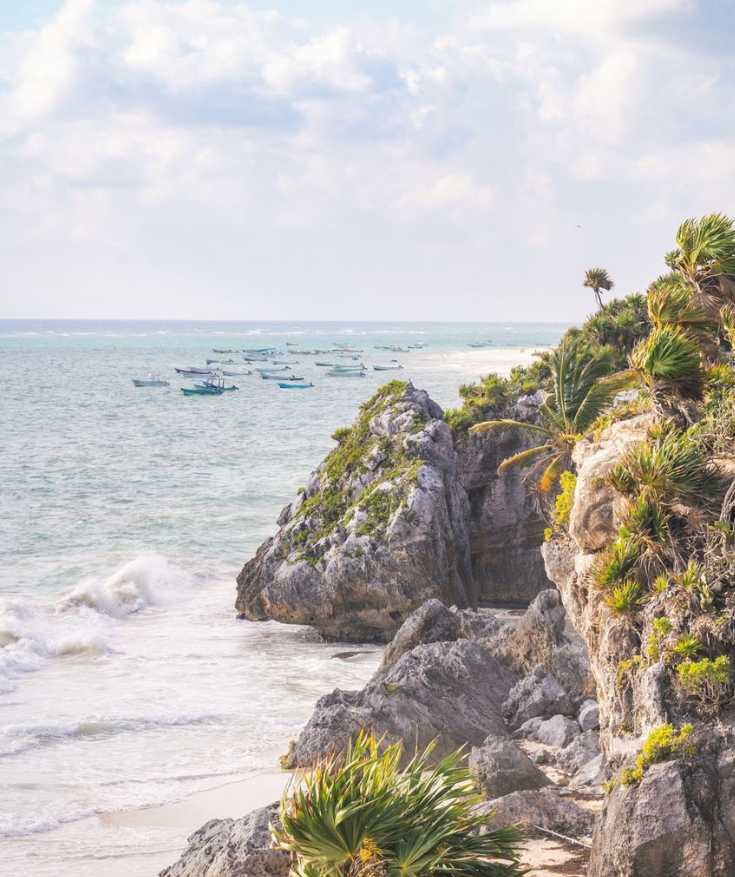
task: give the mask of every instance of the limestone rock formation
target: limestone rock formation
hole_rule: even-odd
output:
[[[273,849],[269,825],[278,821],[278,805],[274,804],[254,811],[240,819],[210,820],[188,838],[185,850],[176,862],[159,873],[161,877],[288,877],[291,857],[285,852]]]
[[[534,497],[516,472],[497,474],[497,464],[507,455],[523,448],[528,438],[517,431],[466,437],[457,444],[438,407],[423,390],[394,380],[363,405],[355,425],[334,434],[338,444],[318,468],[299,497],[281,512],[278,532],[262,545],[238,575],[236,608],[243,618],[312,625],[329,639],[389,641],[410,613],[432,597],[457,607],[474,606],[479,599],[519,602],[528,601],[549,584],[539,551],[544,523],[536,510]]]
[[[329,752],[340,751],[360,729],[369,729],[390,741],[402,740],[408,753],[436,739],[438,743],[435,755],[439,757],[464,745],[480,745],[489,734],[501,737],[508,734],[499,709],[515,678],[478,643],[467,639],[454,642],[420,645],[402,656],[386,674],[378,673],[363,690],[346,692],[338,689],[318,701],[313,714],[286,757],[286,766],[290,768],[309,766]]]
[[[488,827],[492,829],[517,825],[529,828],[537,827],[565,834],[574,837],[589,835],[593,830],[594,818],[592,813],[580,807],[572,801],[559,796],[556,790],[548,788],[537,790],[518,791],[488,802],[482,805],[482,810],[488,814]]]
[[[327,637],[358,641],[389,640],[409,613],[431,597],[441,597],[446,604],[468,605],[474,595],[468,530],[469,503],[457,476],[457,464],[451,431],[442,419],[441,409],[422,391],[397,381],[386,385],[363,406],[355,426],[336,435],[339,443],[313,475],[302,495],[281,513],[279,533],[263,544],[239,575],[236,608],[244,617],[312,625]]]

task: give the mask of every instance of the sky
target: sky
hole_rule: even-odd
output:
[[[735,20],[733,0],[274,0],[0,0],[0,318],[579,321],[593,308],[592,294],[581,286],[586,268],[599,265],[610,271],[618,295],[644,289],[660,273],[680,220],[710,212],[735,213],[735,57],[731,49]]]

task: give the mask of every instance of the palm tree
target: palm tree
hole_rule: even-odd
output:
[[[680,225],[676,235],[677,248],[666,256],[667,265],[682,275],[691,285],[702,306],[715,315],[722,306],[735,301],[735,229],[732,219],[723,214],[710,214],[698,219],[687,219]]]
[[[605,269],[597,267],[587,270],[583,286],[593,289],[599,310],[603,308],[602,295],[602,290],[609,291],[613,288],[614,284],[608,273]]]
[[[704,308],[697,297],[693,293],[692,287],[680,273],[672,272],[658,278],[649,287],[647,301],[647,309],[649,320],[655,330],[666,325],[678,326],[689,336],[704,345],[710,346],[717,341],[718,320],[713,317],[712,313]]]
[[[542,423],[536,424],[505,419],[488,421],[477,424],[469,430],[473,433],[481,433],[491,430],[510,428],[524,429],[542,437],[542,443],[518,453],[504,460],[498,468],[498,473],[516,465],[533,465],[532,475],[540,474],[537,487],[542,494],[548,492],[571,462],[571,453],[577,440],[609,405],[618,391],[629,384],[631,379],[628,371],[612,375],[613,357],[609,349],[595,349],[578,338],[566,337],[549,356],[548,362],[552,377],[552,392],[540,409]]]

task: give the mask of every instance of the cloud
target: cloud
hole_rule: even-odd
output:
[[[481,277],[501,276],[509,297],[498,304],[498,318],[563,315],[547,301],[553,292],[572,317],[579,306],[568,290],[586,256],[606,264],[603,247],[620,248],[617,289],[642,285],[649,263],[638,256],[652,222],[657,247],[669,211],[692,212],[695,204],[724,210],[722,176],[730,174],[735,125],[725,113],[734,74],[724,59],[669,36],[661,20],[701,20],[701,13],[691,0],[548,2],[544,0],[490,0],[449,27],[420,27],[394,18],[343,18],[318,28],[301,19],[222,0],[125,0],[113,10],[89,0],[69,0],[42,27],[9,37],[0,52],[0,183],[3,187],[11,275],[22,276],[30,259],[38,285],[54,282],[35,252],[54,253],[67,264],[65,230],[84,253],[68,269],[78,287],[84,266],[126,253],[130,271],[152,277],[180,271],[175,244],[186,253],[187,275],[176,282],[193,284],[213,263],[200,247],[221,247],[221,275],[235,288],[244,269],[253,288],[284,287],[310,276],[323,301],[321,315],[330,313],[332,275],[348,252],[357,263],[364,246],[378,248],[356,283],[368,282],[382,265],[388,278],[427,266],[426,248],[441,249],[468,289]],[[624,237],[633,225],[639,228],[632,253],[625,254]],[[425,289],[448,279],[436,270],[421,281]],[[535,280],[534,257],[544,266],[545,290]],[[317,254],[328,239],[336,267]],[[242,241],[248,241],[248,260],[240,260]],[[519,302],[524,296],[538,305],[531,311]]]

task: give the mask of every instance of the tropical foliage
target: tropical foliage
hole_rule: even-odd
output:
[[[290,796],[283,799],[280,811],[281,828],[273,830],[276,845],[292,854],[292,873],[300,877],[427,877],[434,874],[455,877],[511,877],[525,873],[518,863],[520,835],[515,829],[483,830],[485,818],[474,811],[478,800],[468,771],[461,765],[462,753],[453,753],[431,766],[432,745],[401,768],[404,753],[400,743],[383,747],[375,738],[362,732],[341,757],[327,758],[304,777]]]
[[[602,268],[597,267],[587,270],[583,286],[593,290],[599,310],[603,307],[602,294],[603,291],[607,292],[613,288],[614,284],[607,271]]]
[[[667,255],[667,264],[682,275],[691,285],[698,299],[704,308],[716,315],[724,305],[735,302],[735,228],[731,219],[723,214],[708,214],[700,219],[687,219],[680,225],[676,235],[676,249]]]
[[[578,339],[568,337],[550,354],[548,361],[551,377],[551,393],[540,409],[541,423],[536,424],[506,419],[490,420],[474,425],[469,432],[477,433],[510,428],[526,430],[542,437],[542,443],[513,455],[500,464],[498,471],[502,472],[513,466],[532,466],[531,474],[538,477],[538,488],[544,494],[557,483],[562,472],[570,466],[572,449],[579,438],[610,404],[617,393],[628,381],[628,375],[612,375],[612,355],[606,348],[596,349]]]

